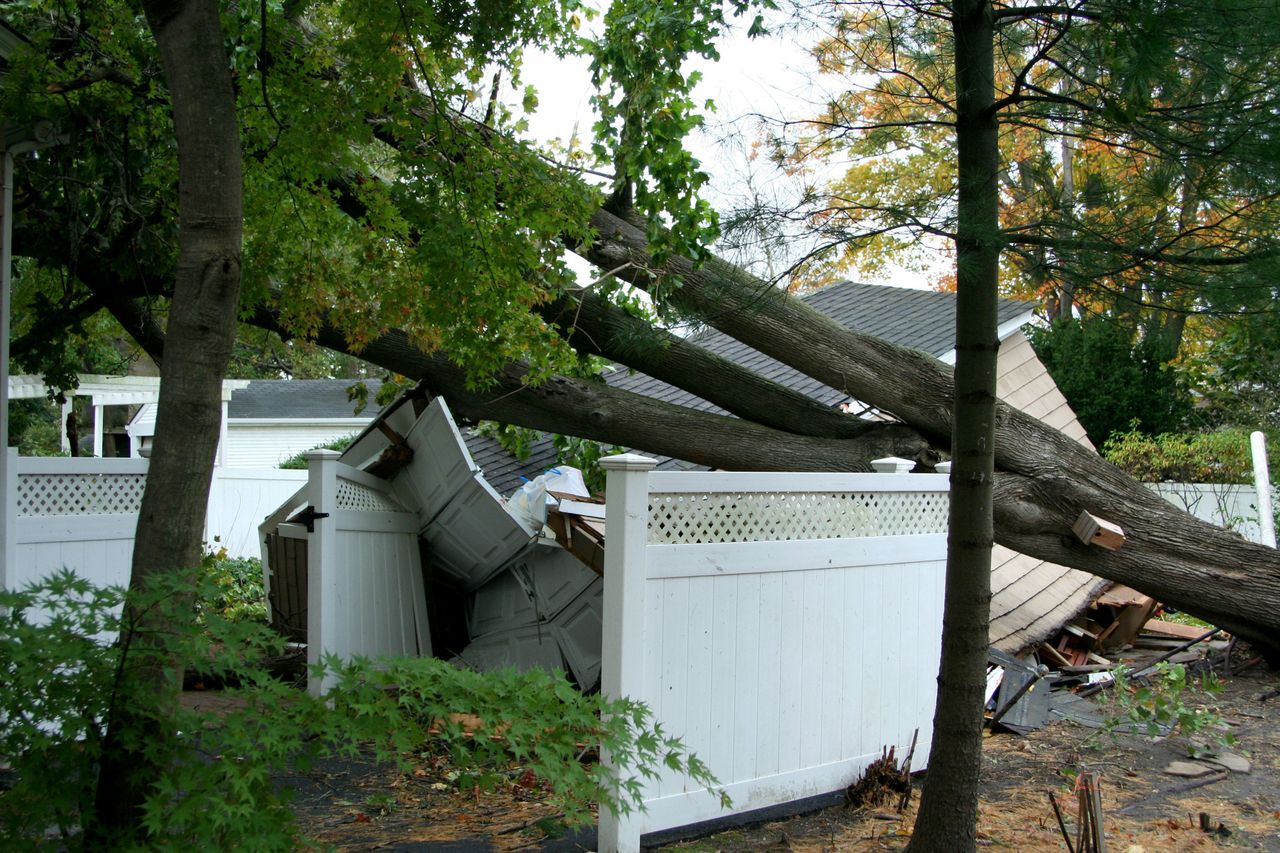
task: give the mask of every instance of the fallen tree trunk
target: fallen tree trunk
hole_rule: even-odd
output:
[[[1253,640],[1273,658],[1280,656],[1280,551],[1251,543],[1239,536],[1180,511],[1089,450],[1032,417],[1000,403],[996,425],[996,540],[1014,550],[1130,585],[1162,601]],[[681,287],[668,289],[683,306],[704,316],[712,326],[768,355],[861,400],[894,414],[931,440],[943,445],[950,435],[953,390],[949,368],[934,359],[849,330],[799,300],[716,258],[697,270],[686,258],[674,257],[656,274],[680,277]],[[631,278],[640,287],[651,283],[655,271],[642,229],[602,209],[592,218],[601,238],[581,254],[604,268],[638,270]],[[1119,551],[1109,551],[1078,542],[1071,527],[1083,509],[1122,526],[1128,541]]]
[[[1019,459],[1032,457],[1028,447],[1045,448],[1037,476],[1003,470],[996,472],[996,539],[1014,550],[1124,583],[1253,641],[1268,654],[1275,654],[1280,598],[1280,559],[1276,552],[1183,513],[1105,461],[1035,420],[1004,406],[997,429],[1006,441],[1020,443]],[[446,397],[457,416],[475,420],[488,419],[624,445],[728,470],[866,470],[868,460],[919,446],[919,438],[901,425],[889,424],[858,439],[829,439],[775,430],[743,419],[695,411],[584,380],[558,376],[538,386],[525,385],[523,368],[515,364],[495,378],[495,385],[481,392],[467,388],[464,372],[441,353],[425,354],[413,347],[404,333],[392,332],[369,343],[359,354],[367,361],[424,381],[432,391]],[[1128,541],[1118,552],[1080,544],[1071,528],[1082,508],[1123,525]],[[316,339],[321,345],[342,351],[349,350],[340,331],[325,325]],[[259,315],[255,324],[280,329],[268,315]],[[1054,447],[1063,450],[1068,464],[1054,463]],[[903,373],[900,385],[923,378]]]
[[[648,253],[642,229],[602,209],[593,218],[599,241],[576,251],[605,269],[628,268],[637,284],[647,285],[655,273],[682,278],[672,295],[723,332],[855,398],[897,415],[906,425],[846,438],[833,437],[829,418],[811,418],[812,408],[795,407],[773,394],[730,393],[715,401],[738,418],[691,411],[584,381],[557,377],[535,388],[526,385],[518,364],[501,373],[492,389],[479,393],[467,388],[462,371],[440,353],[425,355],[411,346],[406,335],[393,332],[356,353],[374,363],[433,384],[464,418],[496,420],[648,450],[724,469],[864,470],[870,459],[890,455],[912,456],[927,442],[938,448],[949,446],[952,387],[949,369],[932,357],[848,330],[773,286],[715,258],[696,270],[687,259],[675,257],[658,269]],[[1280,657],[1280,554],[1184,514],[1083,447],[1033,418],[1001,405],[996,426],[996,541],[1024,553],[1121,582],[1254,641],[1274,657]],[[617,347],[601,334],[599,351],[641,370],[655,369],[655,361],[665,359],[665,379],[696,394],[746,378],[730,373],[741,369],[706,359],[675,349]],[[1070,529],[1082,509],[1123,526],[1129,541],[1115,552],[1079,544]],[[79,257],[78,276],[95,290],[110,295],[144,292],[136,282],[120,282],[118,268]],[[318,341],[338,351],[353,352],[340,330],[330,329]]]

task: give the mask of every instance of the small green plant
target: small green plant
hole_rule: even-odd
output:
[[[407,768],[407,755],[447,752],[464,787],[499,782],[517,764],[544,781],[549,800],[575,825],[590,821],[593,801],[627,814],[638,807],[642,781],[668,768],[687,774],[693,784],[715,790],[718,784],[705,765],[656,725],[644,704],[581,694],[561,675],[542,671],[477,674],[431,658],[324,661],[317,675],[331,674],[336,684],[325,697],[316,697],[276,680],[254,663],[280,651],[281,640],[259,621],[237,618],[215,604],[226,591],[206,572],[192,582],[164,581],[129,599],[121,589],[97,589],[68,571],[19,591],[0,590],[0,755],[9,763],[17,781],[0,795],[0,837],[29,850],[55,831],[60,849],[84,850],[83,830],[91,826],[110,700],[121,697],[150,728],[118,734],[142,751],[147,766],[158,768],[134,844],[147,848],[294,850],[305,844],[289,807],[289,789],[276,784],[279,771],[305,767],[322,757],[367,755]],[[244,705],[221,716],[173,707],[171,694],[142,691],[121,676],[130,666],[178,665],[235,685]],[[623,773],[579,760],[585,743],[610,751]],[[135,616],[158,609],[161,628],[148,631]],[[388,809],[393,801],[374,793],[369,806]]]
[[[1222,692],[1221,682],[1211,672],[1199,679],[1189,679],[1186,667],[1182,664],[1163,661],[1156,665],[1152,673],[1140,681],[1132,679],[1130,671],[1124,666],[1117,667],[1114,673],[1112,713],[1105,721],[1101,730],[1113,736],[1123,727],[1130,731],[1142,731],[1151,736],[1180,735],[1188,740],[1189,750],[1193,755],[1204,749],[1198,742],[1205,741],[1212,747],[1222,747],[1234,743],[1234,739],[1223,717],[1214,706],[1189,704],[1195,692],[1210,696]]]
[[[222,617],[234,622],[247,620],[265,622],[269,616],[261,562],[259,558],[245,557],[233,558],[227,556],[225,549],[220,548],[206,556],[201,569],[217,591],[211,600],[204,603],[204,607],[215,609]]]
[[[357,434],[353,433],[314,447],[290,457],[279,464],[277,468],[293,470],[306,470],[308,466],[305,454],[317,450],[333,450],[341,452],[346,450],[354,441]]]

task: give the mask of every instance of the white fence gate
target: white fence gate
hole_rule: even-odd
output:
[[[306,616],[308,664],[316,664],[327,654],[346,660],[355,655],[371,657],[431,655],[431,651],[418,541],[419,521],[417,514],[405,510],[384,480],[338,461],[339,452],[322,450],[307,453],[309,482],[262,524],[262,531],[307,542]],[[332,676],[319,679],[312,673],[308,688],[317,695],[328,690],[334,683]],[[309,522],[283,523],[303,510]],[[263,559],[269,592],[272,575],[269,559]]]
[[[929,751],[941,636],[948,500],[946,475],[677,473],[651,472],[654,460],[625,454],[604,460],[608,481],[602,690],[609,696],[627,696],[647,703],[666,732],[678,736],[708,764],[733,799],[735,813],[841,789],[890,744],[902,755],[919,730],[914,767],[924,767]],[[644,812],[623,816],[600,812],[600,851],[637,851],[641,835],[724,816],[717,798],[705,790],[689,790],[686,778],[669,772],[643,786]]]

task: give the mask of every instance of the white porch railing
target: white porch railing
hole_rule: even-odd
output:
[[[924,767],[929,751],[941,633],[948,501],[946,476],[901,474],[842,475],[822,474],[659,473],[647,458],[627,454],[604,460],[608,481],[602,690],[609,696],[626,696],[646,702],[661,725],[706,761],[734,801],[735,813],[841,789],[890,744],[902,755],[919,730],[914,767]],[[623,817],[601,810],[600,851],[637,851],[641,835],[724,816],[716,797],[670,772],[643,787],[644,812]]]

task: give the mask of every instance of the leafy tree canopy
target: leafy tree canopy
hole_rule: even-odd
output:
[[[479,381],[503,364],[523,359],[533,366],[531,380],[580,369],[577,354],[531,309],[556,298],[575,282],[562,257],[565,245],[589,241],[588,219],[604,197],[588,181],[566,180],[587,165],[580,152],[546,151],[521,138],[528,115],[538,106],[538,94],[521,82],[522,58],[532,49],[592,55],[599,91],[596,160],[614,165],[614,193],[633,195],[639,211],[672,228],[654,230],[670,247],[696,256],[715,232],[714,215],[696,192],[707,179],[680,142],[701,119],[690,94],[698,75],[681,71],[686,55],[715,56],[714,39],[749,4],[614,2],[598,38],[582,35],[594,13],[574,0],[528,0],[519,4],[402,2],[278,3],[229,6],[222,20],[233,62],[244,151],[245,223],[242,309],[278,311],[288,332],[307,340],[324,317],[340,326],[354,350],[390,328],[401,328],[425,351],[443,347]],[[19,210],[23,222],[67,221],[70,229],[23,229],[19,245],[36,259],[18,278],[19,301],[34,317],[57,318],[62,327],[20,328],[14,356],[37,369],[54,372],[61,354],[43,344],[111,302],[150,296],[139,322],[161,316],[176,243],[176,159],[159,62],[144,23],[129,3],[98,3],[75,9],[38,1],[11,11],[12,23],[32,39],[13,59],[0,104],[16,120],[50,119],[67,134],[67,142],[21,164]],[[83,281],[79,257],[108,255],[107,268],[133,283],[106,298],[112,282]],[[254,373],[283,360],[280,346],[259,341]]]
[[[1095,445],[1101,447],[1115,434],[1125,432],[1136,422],[1147,433],[1176,432],[1183,428],[1191,411],[1191,399],[1180,374],[1168,365],[1151,338],[1134,339],[1126,325],[1105,316],[1093,316],[1085,319],[1061,318],[1047,327],[1031,327],[1029,337],[1035,350]]]

